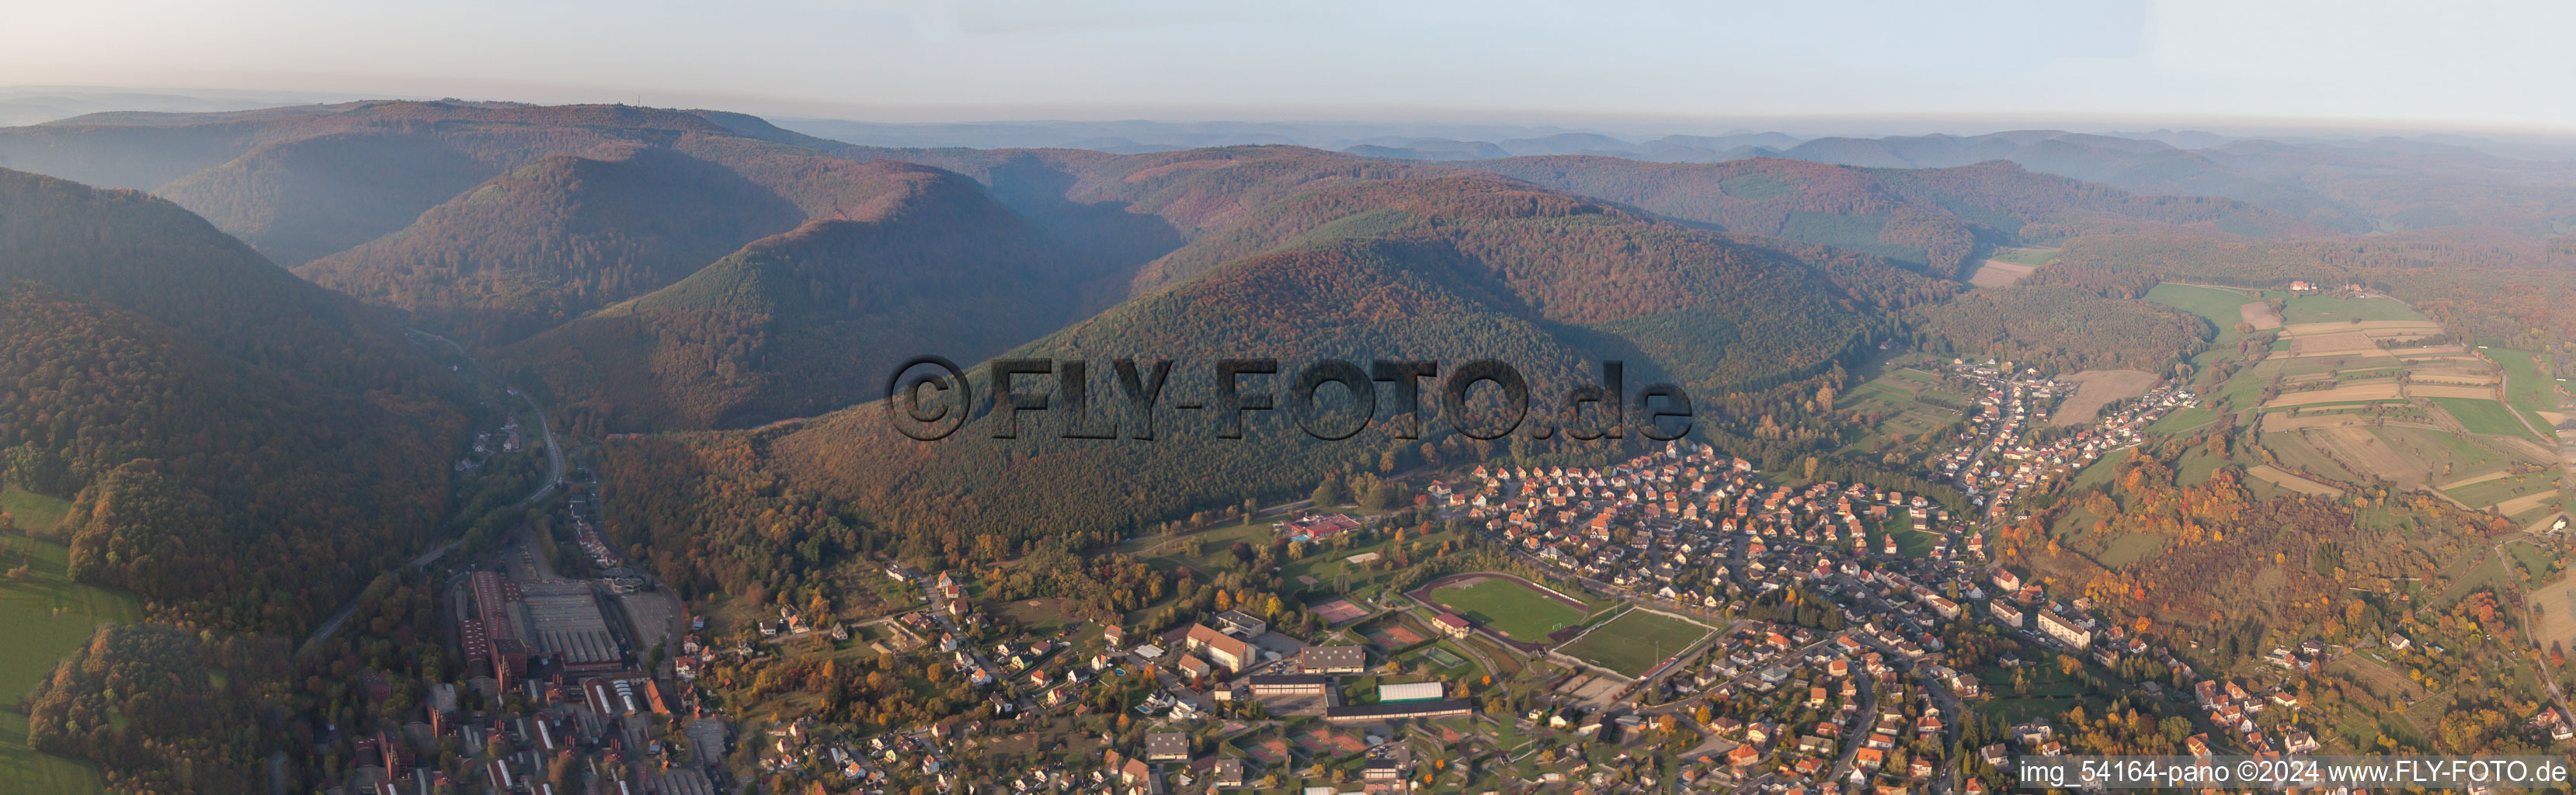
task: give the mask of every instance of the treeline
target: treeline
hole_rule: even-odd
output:
[[[1966,272],[1973,256],[1996,245],[2052,242],[2081,235],[2159,231],[2285,236],[2318,232],[2319,228],[2271,211],[2227,199],[2138,195],[2107,186],[2033,172],[2002,162],[1943,169],[1865,169],[1802,161],[1759,158],[1708,164],[1651,163],[1599,157],[1559,156],[1480,161],[1469,166],[1738,232],[1787,237],[1911,262],[1938,276],[1955,277]]]
[[[21,706],[27,716],[27,744],[36,750],[85,758],[98,764],[111,790],[122,793],[265,793],[271,785],[264,764],[267,753],[284,749],[272,743],[267,713],[271,689],[286,678],[286,651],[279,640],[228,639],[158,624],[102,626],[89,643],[58,664]]]
[[[2135,369],[2159,374],[2207,348],[2209,332],[2205,321],[2170,308],[2129,299],[2108,297],[2087,288],[2061,283],[1978,290],[1923,312],[1917,330],[1929,351],[1983,354],[2056,373],[2093,369]]]
[[[2070,286],[2110,298],[2143,299],[2162,279],[2158,274],[2140,271],[2122,271],[2067,263],[2059,261],[2041,267],[2014,285],[2019,287]]]

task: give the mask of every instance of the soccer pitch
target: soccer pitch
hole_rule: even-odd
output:
[[[1638,609],[1633,609],[1597,627],[1559,650],[1568,655],[1632,677],[1640,676],[1664,660],[1679,653],[1712,633],[1712,629],[1686,620]]]
[[[1537,643],[1546,641],[1550,632],[1579,624],[1588,616],[1586,612],[1510,579],[1489,577],[1470,584],[1446,586],[1429,593],[1431,600],[1483,626],[1518,641]]]

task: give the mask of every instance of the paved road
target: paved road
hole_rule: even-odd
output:
[[[548,456],[549,474],[542,484],[517,504],[524,507],[550,493],[564,476],[566,465],[562,447],[552,430],[544,412],[533,399],[523,392],[512,388],[511,392],[520,397],[537,417]],[[353,597],[326,619],[304,640],[303,645],[309,647],[335,634],[358,607],[358,596]],[[474,357],[458,344],[441,336],[418,330],[409,332],[445,344],[467,360],[478,377],[491,378]],[[461,538],[440,545],[410,560],[405,568],[418,568],[432,563],[461,543]]]
[[[1773,664],[1785,665],[1793,663],[1818,650],[1830,646],[1837,640],[1851,633],[1846,630],[1822,637],[1817,641],[1776,656],[1761,666],[1752,668],[1724,682],[1711,685],[1691,695],[1668,703],[1638,707],[1637,713],[1649,715],[1682,712],[1707,698],[1717,690],[1730,685],[1741,687],[1749,684],[1758,677],[1760,670]]]

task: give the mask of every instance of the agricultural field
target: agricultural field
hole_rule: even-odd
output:
[[[2240,307],[2241,321],[2258,331],[2279,329],[2284,326],[2282,316],[2267,303],[2246,303]]]
[[[2423,321],[2423,316],[2403,303],[2393,299],[2381,297],[2351,299],[2325,296],[2300,296],[2286,300],[2283,319],[2286,324],[2337,322],[2350,323],[2356,318],[2365,323],[2376,321]]]
[[[2505,404],[2491,399],[2458,397],[2430,397],[2433,401],[2460,423],[2469,433],[2529,437],[2530,432]]]
[[[1559,649],[1566,654],[1627,676],[1636,677],[1709,636],[1715,630],[1692,621],[1639,609],[1630,609],[1592,629]]]
[[[1581,624],[1589,615],[1588,611],[1536,590],[1514,579],[1499,577],[1483,577],[1446,584],[1428,592],[1429,600],[1489,629],[1517,641],[1536,643],[1545,642],[1553,631]]]
[[[1980,264],[1971,275],[1970,283],[1978,287],[2000,287],[2012,285],[2036,271],[2036,266],[1997,259],[1989,259]]]
[[[2552,641],[2560,641],[2576,647],[2576,576],[2567,576],[2532,590],[2528,599],[2536,618],[2532,630],[2537,643],[2545,647]]]
[[[25,578],[0,578],[0,625],[13,639],[8,652],[0,652],[0,691],[13,700],[23,695],[50,674],[59,660],[87,642],[100,624],[138,621],[139,605],[129,594],[71,581],[67,575],[68,547],[14,535],[0,538],[0,568],[28,567]],[[103,793],[104,781],[92,766],[70,759],[39,753],[26,746],[26,716],[14,711],[0,711],[0,780],[12,782],[12,792],[51,793]],[[49,532],[68,510],[69,503],[13,489],[0,494],[0,503],[23,528]]]
[[[2244,320],[2243,306],[2250,303],[2260,304],[2259,291],[2185,285],[2168,283],[2155,286],[2146,296],[2148,300],[2198,315],[2211,322],[2218,332],[2213,342],[2213,355],[2221,348],[2232,348],[2239,336],[2233,327]]]
[[[2447,488],[2443,490],[2455,499],[2474,508],[2484,508],[2500,505],[2534,494],[2546,492],[2554,495],[2559,488],[2560,474],[2555,468],[2538,472],[2507,477],[2484,478],[2474,483]]]
[[[2331,497],[2341,494],[2342,490],[2269,465],[2257,465],[2248,469],[2248,474],[2286,490],[2308,495]]]
[[[2065,425],[2092,422],[2104,406],[2114,401],[2142,395],[2161,380],[2154,374],[2136,370],[2087,370],[2068,376],[2064,379],[2079,384],[2077,390],[2051,416],[2051,425]]]
[[[1990,254],[1989,261],[1998,261],[2035,267],[2045,265],[2056,258],[2062,250],[2057,248],[1999,248]]]
[[[2327,454],[2316,444],[2309,441],[2302,432],[2269,432],[2262,435],[2262,443],[2278,462],[2277,468],[2291,474],[2298,474],[2311,478],[2331,481],[2358,482],[2364,479]]]
[[[2554,423],[2541,416],[2545,412],[2556,412],[2558,403],[2552,380],[2542,374],[2548,369],[2540,356],[2531,352],[2504,348],[2482,348],[2482,352],[2501,369],[2505,382],[2504,398],[2508,405],[2529,420],[2531,425],[2549,433]]]
[[[1938,376],[1911,367],[1885,367],[1882,374],[1863,383],[1836,400],[1837,407],[1883,416],[1874,429],[1880,448],[1899,442],[1901,437],[1916,437],[1926,432],[1950,426],[1964,418],[1958,407],[1967,404],[1967,397],[1941,385]]]

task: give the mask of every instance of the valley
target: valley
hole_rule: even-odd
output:
[[[1147,150],[907,148],[834,140],[721,111],[404,99],[212,114],[105,114],[1,131],[0,254],[0,542],[0,623],[30,641],[0,667],[29,697],[0,724],[0,780],[44,791],[819,792],[1860,792],[1974,795],[2016,787],[2014,754],[2561,753],[2572,746],[2569,576],[2576,272],[2537,187],[2513,205],[2391,175],[2457,168],[2460,156],[2299,141],[2196,146],[2078,133],[1782,140],[1712,162],[1619,155],[1615,139],[1483,147],[1229,145]],[[1299,433],[1289,411],[1255,411],[1241,440],[1185,407],[1151,416],[1154,438],[1084,438],[1055,379],[1022,379],[1018,439],[976,431],[925,442],[895,432],[886,370],[925,352],[956,360],[979,389],[1005,360],[1388,360],[1507,363],[1549,397],[1624,363],[1628,389],[1667,382],[1693,398],[1685,438],[1580,437],[1552,396],[1513,434],[1481,439],[1447,416],[1369,422],[1344,441]],[[2440,203],[2485,209],[2496,226],[2418,225]],[[1216,395],[1210,367],[1176,367],[1166,395]],[[1285,399],[1286,375],[1242,384]]]

